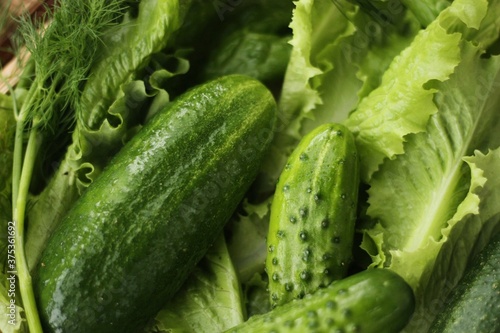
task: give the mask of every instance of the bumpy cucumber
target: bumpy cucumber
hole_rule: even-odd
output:
[[[302,297],[345,276],[351,259],[359,182],[358,160],[353,135],[341,124],[326,124],[318,127],[304,137],[291,155],[279,179],[271,207],[270,227],[267,240],[268,250],[266,262],[266,270],[269,277],[269,288],[272,306],[284,304],[293,299]]]
[[[413,292],[409,285],[398,275],[390,270],[382,269],[370,269],[333,282],[328,287],[320,289],[313,294],[306,295],[303,299],[295,300],[274,309],[268,313],[252,317],[246,322],[227,331],[234,333],[271,333],[282,333],[328,332],[397,333],[406,325],[414,311],[415,302]]]
[[[498,235],[474,260],[456,287],[452,291],[444,307],[444,309],[436,318],[430,330],[430,333],[493,333],[500,332],[500,235]]]
[[[35,294],[46,332],[114,332],[137,332],[178,289],[196,264],[215,240],[256,176],[264,152],[270,144],[275,120],[276,104],[270,92],[258,81],[247,77],[235,75],[221,78],[196,87],[176,99],[173,104],[152,118],[145,127],[128,142],[75,204],[52,236],[42,256],[34,277]]]

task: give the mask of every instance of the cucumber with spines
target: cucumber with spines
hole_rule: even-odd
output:
[[[267,239],[268,251],[266,262],[266,270],[269,277],[269,285],[270,299],[272,306],[280,305],[313,292],[319,288],[329,285],[332,281],[345,277],[351,260],[359,183],[359,163],[353,136],[344,125],[331,123],[319,126],[303,138],[291,155],[279,178],[271,208],[270,226]]]
[[[412,289],[397,273],[386,269],[370,269],[355,274],[341,280],[335,281],[325,288],[319,289],[315,293],[307,295],[302,299],[293,300],[264,314],[254,316],[245,322],[225,332],[228,333],[272,333],[299,333],[314,332],[318,333],[337,332],[347,333],[351,332],[374,333],[398,333],[406,326],[414,311],[415,301]]]

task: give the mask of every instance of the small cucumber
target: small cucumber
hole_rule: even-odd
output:
[[[180,96],[166,109],[159,112],[122,148],[102,173],[89,187],[75,204],[50,239],[33,278],[36,298],[46,332],[84,333],[113,332],[137,332],[160,310],[162,306],[179,288],[192,270],[218,236],[254,179],[273,133],[276,115],[276,104],[272,95],[264,85],[257,80],[238,75],[230,75],[198,86]]]
[[[369,269],[340,280],[335,281],[328,286],[306,296],[302,299],[294,300],[276,308],[265,314],[253,316],[247,321],[227,331],[231,333],[280,333],[297,333],[314,332],[318,333],[337,332],[347,333],[351,332],[374,333],[396,333],[405,327],[413,313],[415,304],[413,292],[409,285],[398,275],[390,270],[382,269]]]
[[[487,246],[473,261],[458,284],[451,292],[442,312],[438,314],[431,327],[429,333],[496,333],[500,332],[500,234],[487,245]]]
[[[325,124],[316,128],[304,137],[293,152],[280,176],[271,207],[270,225],[267,239],[268,251],[266,262],[266,270],[269,277],[270,300],[273,307],[304,296],[330,284],[334,280],[345,277],[351,260],[359,183],[358,159],[353,136],[345,126],[338,124]]]

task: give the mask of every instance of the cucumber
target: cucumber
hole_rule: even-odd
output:
[[[457,285],[452,291],[444,305],[443,310],[437,316],[433,323],[429,332],[434,333],[495,333],[500,332],[500,234],[487,245],[487,246],[472,262]]]
[[[413,292],[409,285],[398,275],[392,271],[385,269],[370,269],[355,274],[341,280],[335,281],[325,288],[319,289],[315,293],[306,295],[303,299],[297,299],[278,307],[265,314],[253,316],[245,322],[227,331],[233,333],[272,333],[289,333],[320,332],[345,333],[351,332],[374,333],[395,333],[404,328],[413,314],[415,303]]]
[[[276,115],[276,103],[269,90],[257,80],[238,75],[230,75],[198,86],[180,96],[167,108],[158,113],[118,153],[103,172],[84,193],[61,222],[49,241],[34,275],[35,296],[46,332],[90,333],[107,332],[137,332],[152,318],[180,287],[196,264],[219,235],[256,175],[273,133]]]
[[[322,287],[328,286],[332,281],[345,277],[352,258],[352,252],[359,182],[359,163],[353,136],[347,128],[340,124],[325,124],[316,128],[304,137],[293,152],[279,178],[271,208],[270,226],[267,239],[268,251],[266,261],[266,270],[269,277],[270,302],[273,307],[313,292]]]

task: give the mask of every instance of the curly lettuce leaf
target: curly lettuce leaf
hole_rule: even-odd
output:
[[[329,0],[303,0],[295,2],[296,6],[294,10],[290,27],[293,32],[293,37],[290,43],[293,48],[279,102],[287,129],[287,133],[293,137],[299,137],[299,124],[293,124],[294,120],[302,113],[307,114],[321,103],[321,97],[311,79],[323,73],[319,64],[330,61],[321,52],[326,48],[331,48],[346,36],[352,35],[356,30],[354,25],[346,15],[354,16],[357,9],[352,6],[345,5],[345,12],[342,11]],[[329,22],[336,22],[330,25]]]
[[[113,29],[102,38],[105,46],[99,59],[91,69],[91,73],[84,87],[77,115],[81,123],[94,130],[99,128],[107,115],[107,111],[110,107],[119,97],[120,89],[123,85],[136,79],[139,69],[147,69],[151,55],[158,53],[166,47],[170,37],[182,24],[185,15],[192,1],[162,0],[142,0],[138,5],[137,11],[128,12],[118,27]]]
[[[410,46],[403,51],[393,62],[383,76],[381,85],[359,104],[356,111],[352,113],[345,123],[355,134],[361,160],[363,180],[368,181],[385,158],[392,158],[397,154],[403,153],[403,144],[405,135],[424,131],[430,115],[436,113],[437,109],[433,102],[433,96],[436,91],[425,84],[432,81],[446,81],[460,62],[460,47],[463,41],[463,36],[459,33],[449,33],[448,29],[454,25],[462,23],[461,19],[464,13],[455,9],[461,5],[459,0],[438,15],[440,16],[424,30],[420,31]],[[473,10],[468,12],[467,24],[472,27],[478,27],[484,16],[484,6],[473,6]]]
[[[432,319],[433,313],[463,273],[466,263],[472,252],[485,245],[492,231],[500,226],[500,180],[497,173],[500,168],[500,149],[494,150],[485,155],[479,152],[497,148],[500,144],[498,113],[500,102],[498,91],[500,84],[500,57],[483,57],[484,51],[477,43],[462,41],[459,45],[459,63],[447,80],[427,82],[426,87],[434,92],[432,102],[435,109],[423,131],[404,136],[403,153],[398,154],[383,163],[370,180],[368,216],[372,219],[366,222],[365,238],[362,246],[373,256],[373,266],[384,267],[398,272],[414,289],[417,299],[417,309],[414,318],[408,327],[408,332],[423,332]],[[456,1],[449,8],[457,4],[464,7],[485,5],[471,0]],[[467,16],[473,12],[468,9]]]
[[[322,99],[321,103],[314,108],[310,114],[301,119],[300,132],[301,137],[316,127],[327,122],[343,122],[357,106],[369,93],[380,85],[382,76],[394,58],[411,43],[419,28],[415,18],[401,7],[393,12],[403,16],[396,22],[390,23],[386,26],[373,26],[375,31],[367,35],[367,29],[357,29],[354,34],[341,39],[335,44],[322,50],[323,62],[323,73],[313,78],[316,88]],[[357,15],[357,21],[363,16]],[[368,22],[375,23],[363,17]]]
[[[146,331],[153,332],[186,333],[201,333],[222,332],[243,322],[245,318],[245,312],[243,306],[240,284],[233,266],[223,234],[198,265],[173,300],[169,301],[163,309],[156,316],[153,325]]]
[[[478,28],[474,27],[464,32],[467,39],[475,43],[481,48],[486,50],[496,42],[498,42],[499,38],[500,28],[500,0],[488,0],[488,4],[486,9],[486,14],[480,24]],[[467,11],[469,9],[465,8],[463,9]]]
[[[466,41],[471,41],[484,51],[495,39],[493,35],[498,34],[500,10],[496,0],[490,1],[483,0],[472,3],[465,1],[454,1],[452,5],[443,10],[435,21],[419,33],[411,45],[397,57],[384,74],[381,85],[359,104],[355,112],[351,114],[345,123],[355,134],[362,162],[362,174],[364,181],[368,181],[386,157],[390,159],[403,152],[404,135],[424,131],[430,115],[436,113],[437,109],[432,100],[436,90],[432,88],[432,81],[446,81],[455,68],[461,61],[460,47]]]

